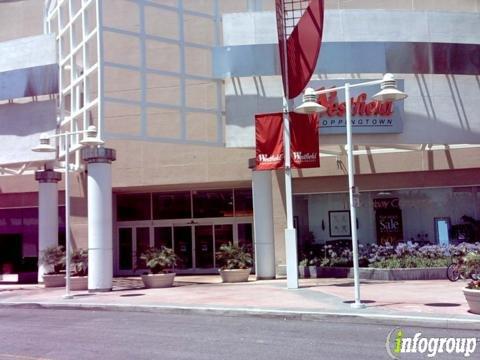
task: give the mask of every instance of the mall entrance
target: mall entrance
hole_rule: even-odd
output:
[[[215,252],[219,251],[221,245],[231,242],[238,245],[246,247],[253,255],[253,219],[244,217],[240,219],[217,219],[213,220],[203,219],[188,222],[182,221],[158,222],[149,226],[139,223],[123,224],[119,225],[117,230],[118,242],[116,269],[117,275],[139,275],[147,270],[145,263],[141,258],[141,254],[151,247],[158,248],[162,246],[173,248],[179,260],[175,272],[186,274],[208,274],[217,272],[217,264],[215,256]]]
[[[216,273],[217,266],[215,255],[221,245],[230,242],[247,247],[253,256],[253,216],[252,193],[250,188],[236,188],[234,189],[218,189],[122,194],[116,194],[116,229],[114,243],[114,270],[116,275],[139,275],[146,271],[146,264],[140,257],[148,248],[165,246],[174,249],[179,261],[175,270],[178,273],[190,274]]]

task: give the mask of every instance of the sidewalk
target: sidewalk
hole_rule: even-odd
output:
[[[286,289],[286,280],[253,281],[253,276],[248,283],[228,284],[220,283],[220,276],[209,275],[205,276],[176,276],[175,287],[162,289],[144,289],[140,277],[115,278],[113,292],[103,293],[89,293],[85,291],[72,292],[75,298],[68,300],[62,298],[65,292],[64,288],[46,289],[39,285],[10,285],[0,284],[0,306],[102,309],[100,310],[216,313],[231,315],[293,317],[305,319],[318,319],[328,317],[334,317],[340,320],[389,323],[439,327],[480,328],[480,315],[470,314],[461,289],[465,286],[465,282],[460,281],[453,283],[447,280],[413,281],[361,281],[361,295],[367,309],[355,310],[350,307],[354,292],[352,279],[300,279],[300,289],[292,290]]]

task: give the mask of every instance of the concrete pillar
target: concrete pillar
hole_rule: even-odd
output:
[[[88,278],[88,290],[94,292],[108,291],[112,290],[113,268],[112,219],[112,195],[111,162],[116,159],[116,155],[115,150],[107,148],[100,147],[96,148],[86,148],[82,149],[82,159],[88,163],[88,269],[89,273]]]
[[[253,201],[254,221],[255,261],[256,275],[257,279],[270,279],[275,278],[275,259],[274,236],[273,214],[272,191],[272,176],[271,171],[258,171],[252,170],[252,177]],[[250,159],[249,164],[250,169],[254,169],[255,163],[255,159]]]
[[[44,250],[48,247],[58,245],[58,193],[57,184],[61,179],[61,173],[51,170],[35,171],[35,178],[39,183],[39,227],[38,250],[38,257],[40,259]],[[38,282],[42,284],[44,273],[54,269],[46,269],[43,265],[39,265],[38,272]]]

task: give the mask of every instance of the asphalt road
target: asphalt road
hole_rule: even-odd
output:
[[[350,324],[342,322],[334,322],[197,315],[173,315],[153,313],[31,309],[2,308],[0,312],[0,360],[65,359],[191,359],[199,360],[268,359],[389,359],[385,344],[388,333],[396,326]],[[469,331],[401,327],[403,331],[412,335],[420,331],[425,336],[450,336],[465,337],[480,336]],[[463,355],[443,355],[439,359],[462,359]],[[480,343],[477,350],[470,358],[480,358]],[[427,358],[407,356],[402,358]]]

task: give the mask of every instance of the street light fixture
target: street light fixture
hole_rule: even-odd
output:
[[[97,130],[95,126],[91,125],[85,130],[59,133],[50,135],[45,133],[40,135],[40,144],[31,149],[35,152],[56,152],[57,148],[50,144],[50,139],[64,137],[65,151],[65,214],[66,236],[66,292],[63,298],[68,299],[72,299],[73,297],[70,293],[70,269],[71,253],[70,246],[71,248],[70,233],[70,210],[69,179],[70,166],[69,161],[70,135],[87,134],[80,142],[81,145],[86,146],[93,146],[102,145],[104,142],[97,137]]]
[[[373,95],[373,99],[380,101],[396,101],[405,99],[408,95],[396,88],[396,82],[393,74],[386,73],[381,80],[376,80],[353,84],[347,83],[343,86],[330,89],[320,90],[317,91],[311,88],[305,89],[303,103],[295,109],[295,112],[303,114],[311,114],[325,111],[327,109],[316,102],[316,97],[321,94],[324,94],[338,90],[344,89],[345,91],[347,143],[348,169],[349,198],[350,208],[350,222],[352,238],[352,247],[354,271],[355,301],[351,306],[358,309],[366,307],[360,300],[359,266],[358,261],[358,243],[356,221],[356,208],[359,204],[356,200],[358,191],[354,184],[354,169],[352,139],[351,109],[350,92],[350,88],[376,85],[381,84],[381,91]]]

